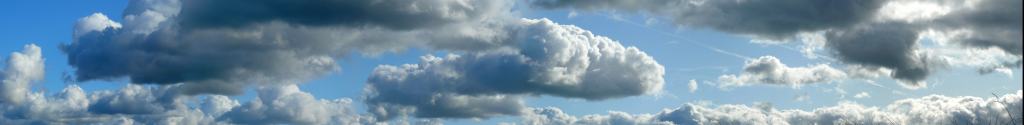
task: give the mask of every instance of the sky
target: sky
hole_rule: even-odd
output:
[[[419,1],[397,0],[362,1],[200,0],[14,0],[0,5],[0,11],[15,12],[0,21],[0,51],[4,60],[0,69],[0,123],[19,124],[528,124],[919,124],[1000,124],[1021,122],[1022,3],[1018,0],[850,0],[828,1],[806,0],[760,0],[732,1],[670,0],[633,1],[629,0],[528,0],[524,1],[450,0]]]

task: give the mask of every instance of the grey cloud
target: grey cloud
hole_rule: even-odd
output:
[[[486,1],[444,0],[422,1],[410,0],[361,1],[339,0],[309,1],[275,0],[263,0],[259,1],[241,0],[221,0],[217,1],[199,0],[183,0],[180,23],[186,27],[241,27],[274,21],[281,21],[291,24],[307,26],[319,26],[342,25],[354,27],[373,26],[381,26],[396,29],[411,29],[443,25],[468,20],[477,20],[489,18],[503,11],[509,11],[506,6],[508,1]]]
[[[369,77],[366,98],[369,105],[383,110],[371,111],[380,116],[387,116],[391,114],[412,113],[420,117],[488,117],[498,115],[519,115],[525,108],[518,96],[525,95],[544,95],[591,100],[600,100],[655,93],[660,91],[663,84],[664,68],[644,52],[632,47],[626,47],[606,37],[598,36],[577,27],[557,24],[545,19],[524,20],[520,22],[514,38],[510,38],[516,48],[488,52],[472,53],[460,56],[452,55],[445,57],[424,56],[420,64],[409,64],[398,66],[382,65]],[[492,101],[505,103],[477,102],[472,101]]]
[[[722,82],[719,87],[727,87],[744,86],[752,84],[772,84],[798,86],[804,84],[818,83],[835,81],[847,78],[846,73],[825,64],[820,64],[803,67],[790,67],[783,63],[778,59],[773,56],[763,56],[756,59],[748,60],[745,65],[741,74],[735,75],[723,75],[719,77],[719,81]]]
[[[105,80],[127,78],[133,83],[146,84],[184,84],[181,94],[213,93],[218,94],[238,94],[250,84],[297,83],[339,69],[334,60],[351,53],[370,54],[398,51],[411,47],[458,51],[480,51],[502,47],[505,43],[494,42],[505,37],[504,21],[513,19],[506,15],[512,3],[503,1],[412,1],[398,0],[373,2],[335,1],[305,2],[283,1],[202,1],[152,0],[130,1],[123,27],[99,13],[79,20],[73,42],[60,46],[68,56],[69,64],[75,68],[76,80]],[[295,14],[288,13],[292,11],[329,14],[339,17],[321,20],[319,16]],[[391,21],[381,21],[388,16],[416,18]],[[238,21],[240,25],[230,25],[212,19],[222,19],[226,21]],[[358,6],[366,8],[351,8],[325,7],[331,5]],[[280,5],[311,5],[290,8]],[[272,9],[265,8],[271,5],[276,6]],[[186,27],[193,24],[200,27]],[[227,6],[213,6],[231,4]]]
[[[607,115],[588,115],[581,118],[565,114],[556,108],[547,108],[535,109],[524,117],[524,124],[596,124],[617,125],[617,123],[630,124],[738,124],[746,125],[751,124],[870,124],[892,125],[905,124],[935,124],[942,125],[965,124],[1004,124],[1017,122],[1021,120],[1021,91],[997,97],[986,98],[965,96],[961,97],[951,97],[939,95],[933,95],[917,98],[898,100],[884,107],[872,107],[846,102],[842,102],[835,106],[818,108],[810,111],[798,110],[781,110],[770,107],[735,105],[726,105],[711,107],[701,105],[687,104],[682,107],[674,109],[666,109],[656,114],[630,114],[611,112]],[[592,117],[620,117],[619,121],[629,121],[627,122],[610,122],[616,120],[602,119],[595,119]]]
[[[4,72],[2,83],[5,101],[0,101],[0,123],[11,124],[144,124],[167,125],[190,124],[349,124],[374,124],[372,117],[364,117],[356,113],[352,106],[351,99],[344,98],[335,100],[317,100],[311,94],[301,91],[294,85],[277,86],[260,88],[257,93],[260,97],[242,105],[228,96],[214,95],[196,96],[177,94],[186,86],[181,84],[175,85],[151,86],[128,84],[120,89],[108,90],[98,90],[88,93],[76,84],[68,85],[61,91],[53,95],[46,95],[42,92],[34,92],[30,90],[32,83],[43,77],[43,61],[39,48],[33,45],[26,45],[24,52],[16,52],[8,60],[8,65]]]
[[[984,0],[969,4],[964,3],[969,1],[956,1],[950,2],[946,1],[940,2],[932,2],[948,6],[962,8],[958,10],[954,10],[948,14],[935,20],[929,25],[935,29],[946,31],[965,30],[971,32],[962,36],[955,36],[952,41],[972,47],[983,48],[988,48],[990,47],[999,48],[1008,53],[1021,56],[1022,52],[1022,27],[1024,23],[1021,16],[1024,11],[1021,6],[1023,2],[1015,0]]]
[[[942,37],[929,39],[962,46],[953,52],[946,53],[965,53],[980,49],[996,48],[1016,56],[1015,61],[994,62],[993,66],[981,66],[982,70],[993,67],[999,68],[1018,67],[1020,65],[999,65],[1003,63],[1020,62],[1022,36],[1021,38],[1022,16],[1021,1],[1009,0],[952,1],[944,0],[872,0],[866,1],[844,0],[837,1],[793,0],[774,1],[770,0],[747,0],[743,1],[723,0],[661,0],[641,1],[619,0],[531,0],[533,6],[550,9],[565,8],[587,11],[599,11],[606,10],[616,12],[636,13],[653,15],[657,18],[672,20],[677,24],[685,27],[708,28],[730,33],[753,36],[757,39],[792,40],[802,33],[827,33],[826,47],[845,64],[893,70],[890,77],[904,82],[906,87],[922,87],[926,78],[945,62],[956,62],[962,60],[947,60],[937,59],[927,53],[919,53],[915,51],[936,48],[918,46],[918,38],[925,33],[939,33],[940,35],[923,37]],[[916,4],[935,5],[935,8],[922,8],[906,9]],[[946,9],[932,13],[930,9]],[[947,45],[939,43],[939,47]]]
[[[936,65],[932,64],[925,54],[915,52],[918,47],[918,33],[912,25],[900,23],[884,23],[859,27],[848,30],[843,30],[831,31],[826,34],[826,38],[829,42],[826,45],[836,57],[846,63],[872,67],[882,67],[894,70],[891,75],[893,78],[905,81],[911,86],[923,86],[923,81],[931,72]]]
[[[802,32],[824,30],[828,29],[849,27],[874,18],[875,13],[885,1],[881,0],[832,0],[828,1],[812,0],[748,0],[744,1],[724,0],[647,0],[643,1],[621,0],[532,0],[533,5],[546,8],[572,8],[591,11],[598,10],[611,10],[636,13],[648,13],[658,15],[672,20],[677,24],[684,26],[702,28],[711,28],[717,30],[774,39],[785,39]]]

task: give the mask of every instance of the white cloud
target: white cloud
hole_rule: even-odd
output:
[[[691,79],[688,83],[689,92],[692,93],[696,92],[698,89],[698,84],[696,80]]]
[[[6,61],[6,66],[0,73],[0,79],[4,80],[0,83],[0,103],[4,103],[19,104],[25,100],[26,94],[30,92],[30,87],[32,83],[43,79],[45,70],[44,69],[44,59],[42,56],[40,48],[33,44],[25,45],[22,52],[15,52],[9,55],[11,56]]]
[[[257,90],[259,94],[255,99],[238,107],[231,109],[217,119],[239,124],[361,124],[362,117],[352,108],[352,99],[320,100],[315,99],[313,95],[299,90],[297,86],[293,85],[284,85],[286,86],[264,87]]]
[[[545,108],[537,109],[523,117],[524,124],[614,124],[618,123],[627,124],[719,124],[875,124],[888,125],[911,124],[1001,124],[1021,121],[1020,115],[1011,116],[1011,114],[1021,114],[1021,90],[1015,93],[1007,94],[1000,97],[985,98],[968,96],[960,97],[952,97],[936,95],[899,100],[883,107],[871,107],[849,102],[842,102],[835,106],[818,108],[810,111],[798,110],[781,110],[770,107],[760,106],[751,107],[743,105],[723,105],[712,108],[707,106],[688,104],[676,109],[666,109],[656,114],[629,114],[617,112],[611,112],[607,115],[589,115],[582,117],[568,115],[557,108]],[[599,119],[593,118],[608,118],[610,117],[622,118],[617,120]],[[627,122],[608,122],[610,121],[629,121]]]
[[[737,75],[723,75],[719,77],[720,84],[719,87],[728,88],[730,87],[745,86],[756,84],[769,84],[782,85],[799,86],[803,84],[807,84],[829,82],[845,79],[847,77],[845,72],[833,68],[825,64],[820,64],[803,67],[790,67],[783,63],[773,56],[763,56],[759,58],[747,61],[741,74]]]
[[[352,105],[351,99],[344,98],[335,100],[317,100],[311,94],[301,91],[294,85],[261,88],[258,92],[259,97],[243,105],[226,96],[216,95],[207,95],[204,100],[197,100],[198,96],[178,94],[184,85],[149,86],[130,84],[116,90],[99,90],[87,93],[79,85],[71,84],[55,95],[46,95],[42,92],[30,92],[31,83],[42,79],[44,66],[39,47],[27,44],[22,52],[15,52],[8,60],[8,65],[3,72],[2,83],[4,95],[0,105],[0,123],[13,124],[159,124],[157,125],[250,123],[261,124],[270,123],[291,124],[373,124],[372,118],[357,114]]]
[[[514,47],[507,51],[472,53],[460,56],[452,55],[444,57],[425,56],[420,64],[409,64],[398,66],[384,65],[378,67],[369,79],[366,96],[372,112],[380,116],[395,117],[391,114],[401,114],[406,110],[418,117],[468,117],[477,118],[501,115],[514,115],[521,114],[525,107],[517,96],[526,95],[544,95],[591,100],[601,100],[656,93],[662,91],[664,68],[650,56],[636,48],[624,46],[610,39],[570,25],[560,25],[545,19],[534,20],[524,19],[514,25],[517,29],[509,32],[518,37],[508,38]],[[486,103],[472,101],[491,101]]]
[[[98,32],[103,31],[109,28],[113,28],[115,29],[123,27],[120,23],[115,22],[111,20],[105,15],[101,13],[93,13],[93,14],[82,18],[78,20],[74,26],[73,34],[72,38],[76,39],[91,32]]]
[[[869,93],[865,92],[861,92],[859,93],[855,95],[854,94],[854,98],[859,98],[857,99],[864,98],[870,98],[871,96]]]

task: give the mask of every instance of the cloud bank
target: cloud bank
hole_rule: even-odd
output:
[[[809,111],[799,110],[781,110],[766,106],[724,105],[713,107],[702,105],[687,104],[682,107],[674,109],[666,109],[656,114],[631,114],[613,111],[606,115],[595,114],[580,117],[568,115],[557,108],[536,108],[523,117],[523,124],[568,125],[585,124],[592,125],[653,124],[779,124],[787,125],[792,124],[865,124],[897,125],[904,124],[934,124],[943,125],[966,124],[1002,124],[1019,123],[1021,119],[1021,90],[1016,92],[996,97],[985,98],[968,96],[954,97],[935,95],[899,100],[883,107],[873,107],[847,102],[841,102],[835,106],[817,108]]]
[[[297,86],[291,85],[261,87],[257,92],[258,98],[240,105],[238,101],[226,96],[216,95],[192,96],[183,96],[178,89],[187,89],[182,85],[147,86],[131,84],[115,90],[99,90],[88,93],[73,83],[54,95],[46,95],[42,92],[34,92],[30,90],[33,83],[43,79],[44,65],[40,48],[34,45],[25,45],[23,52],[14,52],[7,62],[0,89],[3,93],[0,103],[0,123],[15,124],[159,124],[175,125],[180,124],[368,124],[373,123],[372,118],[357,114],[352,106],[352,100],[345,98],[334,100],[315,100],[311,94],[298,90]]]

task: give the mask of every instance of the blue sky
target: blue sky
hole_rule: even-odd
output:
[[[651,56],[664,67],[664,87],[660,93],[601,100],[593,100],[547,95],[527,95],[525,101],[529,107],[556,107],[571,115],[605,114],[609,111],[619,111],[633,114],[656,113],[666,109],[676,108],[688,103],[692,104],[710,102],[715,105],[731,104],[752,105],[759,103],[769,103],[778,109],[813,110],[817,108],[837,105],[842,102],[852,102],[868,106],[885,106],[897,100],[923,97],[929,95],[992,97],[993,93],[999,95],[1016,92],[1021,89],[1022,75],[1020,67],[1011,67],[1011,76],[998,73],[979,74],[976,67],[951,66],[937,70],[926,79],[927,87],[918,89],[909,89],[901,86],[898,81],[888,77],[869,79],[845,79],[799,86],[758,84],[731,88],[720,88],[719,76],[741,73],[747,60],[738,56],[753,58],[764,56],[774,56],[790,67],[798,67],[823,64],[835,67],[846,67],[844,62],[819,58],[809,58],[799,51],[800,42],[773,44],[754,43],[749,35],[741,35],[705,27],[682,26],[675,24],[671,18],[653,14],[640,14],[627,12],[574,10],[566,8],[552,9],[543,9],[526,5],[517,5],[512,9],[523,18],[545,18],[563,25],[573,25],[617,41],[625,46],[634,46]],[[68,64],[67,55],[57,47],[73,41],[72,34],[76,21],[94,13],[101,13],[116,22],[126,22],[122,17],[128,2],[124,0],[102,1],[60,0],[13,0],[0,5],[0,11],[11,12],[0,23],[0,52],[20,52],[23,45],[34,44],[39,46],[45,59],[45,79],[34,85],[32,90],[55,94],[70,84],[79,84],[86,92],[118,89],[130,81],[123,77],[110,80],[94,80],[74,82],[66,82],[66,78],[77,70]],[[302,90],[310,93],[319,99],[352,98],[355,109],[361,114],[367,114],[367,107],[362,100],[367,80],[378,65],[418,64],[422,55],[444,56],[448,52],[417,48],[394,52],[387,52],[380,54],[355,53],[334,59],[341,70],[326,73],[297,85]],[[503,116],[485,119],[444,119],[445,124],[482,124],[515,123],[521,121],[517,116]],[[250,88],[240,95],[230,96],[242,103],[256,98],[256,93]],[[687,90],[690,79],[698,81],[698,89],[692,93]],[[853,97],[861,92],[869,93],[871,97],[859,98]],[[822,50],[819,54],[830,56],[828,50]],[[529,4],[524,1],[516,4]]]

